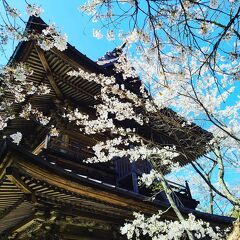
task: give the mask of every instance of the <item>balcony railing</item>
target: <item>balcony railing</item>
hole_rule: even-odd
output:
[[[137,161],[131,162],[126,158],[114,158],[115,169],[115,173],[116,185],[122,188],[138,193],[149,196],[153,193],[148,189],[140,188],[138,182],[138,177],[143,173],[150,173],[152,167],[150,163],[146,160]],[[89,155],[93,153],[85,146],[76,140],[71,139],[67,143],[59,139],[52,139],[47,143],[47,148],[49,148],[59,152],[74,156],[74,158],[83,159],[83,155]],[[183,207],[195,208],[197,206],[198,202],[193,199],[191,195],[190,189],[187,182],[186,182],[185,186],[171,181],[167,181],[169,187],[172,191],[172,197],[177,205]],[[156,198],[163,201],[168,202],[166,195],[164,191],[159,191]],[[104,172],[104,166],[99,166]]]
[[[59,139],[50,139],[52,140],[48,141],[47,147],[48,149],[52,149],[78,158],[83,158],[83,156],[90,155],[93,153],[84,145],[77,141],[73,140],[67,141],[69,142],[64,142],[63,140]]]
[[[118,158],[115,160],[116,172],[116,177],[118,187],[122,187],[134,192],[150,196],[154,193],[150,190],[145,188],[140,188],[138,182],[138,177],[142,175],[142,173],[150,173],[152,167],[150,163],[146,160],[131,162],[126,158]],[[189,186],[186,181],[185,186],[171,181],[167,181],[168,186],[172,191],[172,197],[174,201],[178,206],[184,207],[195,208],[197,205],[199,203],[192,198]],[[168,202],[165,192],[160,190],[158,193],[156,198],[163,201]]]

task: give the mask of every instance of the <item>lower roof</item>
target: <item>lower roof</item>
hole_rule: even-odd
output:
[[[0,146],[0,190],[0,214],[1,218],[0,223],[0,233],[5,231],[14,224],[19,224],[23,219],[31,216],[31,204],[41,203],[46,206],[57,206],[64,213],[63,205],[67,209],[75,209],[100,218],[107,217],[117,222],[122,221],[127,218],[132,218],[132,211],[139,211],[149,215],[155,213],[159,210],[166,210],[170,205],[158,200],[154,201],[147,200],[145,196],[105,183],[89,177],[80,175],[73,169],[64,169],[62,166],[54,164],[43,159],[4,139]],[[215,215],[181,207],[181,212],[185,215],[192,213],[197,217],[214,224],[227,226],[232,223],[234,219],[229,217]],[[165,217],[169,219],[176,219],[174,212],[169,209]],[[26,197],[26,195],[31,196],[29,201]]]

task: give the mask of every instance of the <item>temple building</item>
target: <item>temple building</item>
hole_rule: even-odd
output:
[[[154,200],[150,200],[151,193],[146,189],[137,185],[138,177],[143,173],[149,173],[153,166],[147,161],[138,161],[131,163],[126,159],[117,158],[110,162],[89,164],[81,161],[91,154],[88,147],[95,143],[100,139],[80,133],[76,127],[69,123],[62,124],[61,131],[58,137],[50,138],[49,133],[49,128],[42,126],[36,121],[18,118],[11,120],[3,135],[9,135],[18,131],[24,135],[20,145],[13,144],[9,139],[1,139],[0,146],[0,239],[28,239],[41,240],[45,239],[80,240],[95,240],[126,239],[120,233],[119,229],[124,223],[126,219],[131,219],[134,211],[143,213],[149,216],[159,210],[165,210],[170,207],[164,191],[160,192]],[[117,59],[117,49],[95,62],[85,56],[69,44],[67,49],[62,52],[54,48],[48,51],[42,51],[34,41],[20,42],[10,60],[9,64],[23,62],[30,66],[34,73],[28,79],[36,84],[46,83],[52,91],[46,95],[33,95],[26,100],[46,115],[51,115],[55,122],[59,120],[54,117],[60,106],[71,104],[83,112],[91,114],[96,101],[95,97],[100,91],[100,85],[78,77],[73,77],[66,74],[72,70],[83,69],[84,71],[109,75],[114,75],[113,64]],[[226,217],[200,212],[196,208],[199,202],[192,197],[188,184],[182,185],[168,181],[169,185],[174,192],[173,199],[185,217],[191,213],[213,225],[224,226],[230,225],[234,219]],[[191,131],[191,139],[193,143],[196,137],[203,139],[202,146],[187,143],[190,139],[181,132],[175,132],[183,139],[188,138],[185,145],[187,160],[180,156],[177,160],[182,166],[188,164],[189,160],[193,161],[203,154],[207,142],[211,137],[207,132],[196,125]],[[144,136],[149,137],[150,132],[153,140],[174,144],[174,140],[164,129],[154,130],[149,126],[145,125],[137,128]],[[46,25],[40,18],[31,17],[27,24],[27,30],[41,31]],[[124,82],[130,90],[137,91],[138,81],[128,81]],[[171,209],[163,216],[167,219],[177,220],[175,213]],[[174,112],[169,109],[163,112],[168,120],[176,117]],[[20,105],[16,105],[16,111],[20,110]],[[117,76],[121,82],[121,77]]]

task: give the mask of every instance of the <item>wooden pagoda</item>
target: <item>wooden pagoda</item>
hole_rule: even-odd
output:
[[[58,138],[50,139],[48,135],[48,130],[34,121],[19,118],[11,121],[4,133],[6,135],[19,131],[24,134],[22,143],[18,146],[7,139],[2,139],[0,147],[0,239],[33,239],[37,240],[48,239],[78,240],[125,239],[119,232],[119,228],[125,220],[132,218],[133,211],[139,211],[149,215],[161,210],[165,210],[170,206],[163,191],[153,202],[149,200],[149,192],[137,186],[137,178],[139,173],[151,171],[151,165],[146,161],[130,163],[125,159],[118,159],[110,163],[94,164],[87,164],[82,161],[89,153],[88,147],[98,141],[98,137],[89,137],[77,131],[70,125],[64,125]],[[67,50],[61,52],[54,48],[49,51],[43,52],[34,41],[19,43],[9,63],[23,62],[28,64],[33,70],[33,75],[29,76],[29,81],[47,84],[51,89],[50,94],[42,96],[36,95],[31,96],[27,101],[46,114],[50,114],[53,119],[60,105],[71,103],[83,112],[91,114],[96,103],[95,95],[99,93],[100,89],[99,85],[80,78],[68,76],[67,72],[81,68],[88,72],[114,74],[112,67],[112,55],[108,54],[96,63],[82,54],[69,44]],[[226,226],[232,223],[231,218],[203,213],[195,210],[198,202],[192,198],[189,187],[169,182],[169,186],[174,190],[174,197],[176,202],[184,215],[192,213],[197,217],[220,226]],[[188,163],[189,159],[194,160],[203,153],[204,145],[209,138],[209,134],[196,125],[192,130],[192,141],[199,136],[204,139],[203,146],[195,146],[186,144],[188,159],[179,158],[178,161],[183,165]],[[156,140],[174,144],[174,140],[166,132],[154,131],[146,125],[138,129],[145,134],[151,134]],[[30,17],[27,26],[27,30],[41,31],[46,25],[40,18]],[[167,219],[176,219],[174,212],[170,210],[163,216]],[[163,112],[167,118],[174,118],[174,114],[170,109]],[[127,87],[134,88],[130,80]],[[16,111],[20,108],[17,104]]]

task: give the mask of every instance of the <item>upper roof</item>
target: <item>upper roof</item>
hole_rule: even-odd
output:
[[[80,52],[68,43],[66,50],[62,52],[54,48],[48,51],[41,50],[34,41],[20,42],[14,52],[8,64],[19,62],[24,62],[32,68],[33,74],[27,78],[37,84],[44,83],[52,90],[49,95],[33,95],[28,100],[32,105],[33,108],[37,108],[45,114],[54,113],[58,104],[65,104],[70,101],[73,106],[77,106],[82,111],[93,115],[95,110],[92,106],[98,103],[94,96],[100,93],[100,85],[94,82],[90,82],[80,77],[73,77],[66,74],[72,70],[77,70],[80,68],[87,72],[102,73],[109,75],[113,74],[111,65],[116,61],[120,48],[116,48],[112,53],[108,53],[96,63]],[[179,140],[183,143],[184,149],[184,153],[187,157],[180,156],[176,159],[182,166],[205,153],[205,145],[211,138],[211,134],[194,124],[180,128],[173,133],[164,128],[164,121],[173,126],[176,122],[181,123],[186,121],[170,109],[163,109],[161,112],[163,117],[158,129],[153,129],[151,124],[154,120],[147,125],[141,126],[135,123],[135,128],[145,137],[153,139],[154,141],[163,143],[167,145],[177,145]],[[8,127],[5,131],[5,134],[11,133],[17,130],[22,132],[24,136],[29,136],[38,126],[36,122],[18,118],[11,121]],[[30,17],[25,31],[35,31],[40,32],[48,25],[40,18],[34,17]],[[128,88],[134,91],[138,89],[140,80],[136,81],[129,80],[123,82]],[[38,136],[44,136],[46,130],[38,128]],[[21,104],[16,104],[15,109],[17,112],[20,108]],[[124,81],[118,74],[118,81]],[[131,121],[126,124],[133,124]]]

